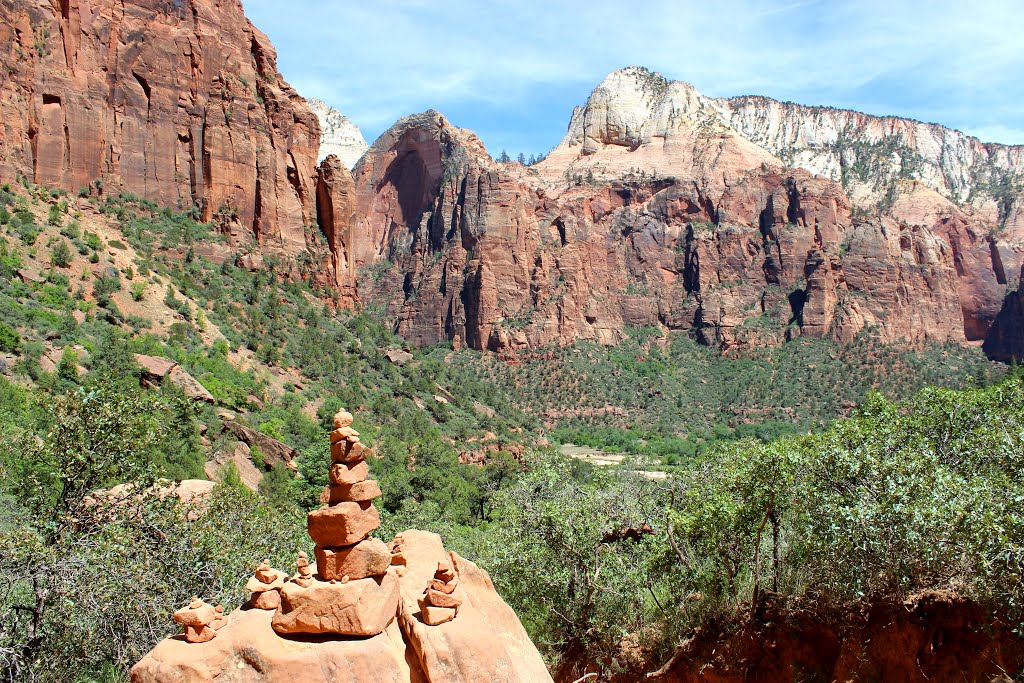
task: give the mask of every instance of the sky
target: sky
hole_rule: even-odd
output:
[[[563,2],[558,0],[378,0],[370,3],[341,0],[243,0],[247,15],[277,46],[279,71],[303,96],[323,99],[357,123],[370,143],[402,116],[434,108],[445,114],[455,125],[476,131],[492,154],[546,153],[562,139],[572,113],[609,72],[631,65],[644,66],[675,80],[687,81],[708,96],[762,95],[808,105],[824,105],[940,123],[992,142],[1024,145],[1024,0],[672,0]]]

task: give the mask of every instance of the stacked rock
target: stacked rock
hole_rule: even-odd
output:
[[[343,410],[334,417],[335,430],[330,435],[331,466],[330,473],[331,484],[324,489],[320,500],[327,506],[308,514],[308,531],[316,543],[315,552],[318,572],[324,579],[344,582],[385,574],[391,562],[390,551],[382,541],[368,538],[369,533],[380,525],[380,516],[371,502],[382,495],[378,483],[368,479],[367,448],[360,442],[358,432],[351,428],[353,417]]]
[[[303,587],[308,587],[312,585],[312,571],[309,565],[308,556],[304,551],[300,551],[296,560],[297,576],[292,579],[294,582]]]
[[[377,483],[368,479],[367,450],[352,427],[353,417],[343,410],[334,417],[335,430],[331,434],[331,485],[325,488],[322,497],[324,506],[307,514],[307,530],[315,545],[317,575],[313,575],[305,554],[301,552],[297,564],[299,574],[281,588],[281,603],[272,620],[272,627],[280,634],[338,634],[348,636],[372,636],[381,633],[395,619],[400,599],[398,572],[390,572],[391,552],[383,542],[367,536],[380,525],[380,516],[371,502],[382,494]]]
[[[193,597],[188,607],[178,610],[173,615],[174,621],[184,627],[184,636],[186,641],[190,643],[198,643],[207,642],[216,637],[216,631],[226,623],[221,606],[213,607],[197,597]]]
[[[429,625],[438,625],[454,619],[463,601],[455,592],[459,582],[457,574],[446,563],[440,562],[433,578],[420,601],[421,615],[423,622]]]
[[[279,589],[284,585],[287,575],[283,572],[271,568],[268,562],[259,564],[254,574],[246,584],[246,590],[250,591],[250,602],[253,607],[264,610],[276,610],[280,604],[280,594]]]

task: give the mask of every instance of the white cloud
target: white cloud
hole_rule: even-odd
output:
[[[578,100],[610,70],[635,63],[690,82],[711,95],[761,94],[808,103],[871,109],[872,113],[893,113],[991,133],[1001,141],[1019,141],[1024,122],[1024,91],[1018,81],[1024,67],[1024,7],[1016,0],[935,0],[925,3],[908,0],[683,0],[649,0],[643,3],[597,0],[581,3],[552,0],[451,0],[440,4],[423,0],[386,0],[370,3],[341,0],[245,0],[249,15],[277,44],[281,69],[300,91],[330,101],[373,135],[402,115],[433,107],[449,113],[474,110],[503,111],[512,120],[518,110],[542,111],[564,130],[572,105],[551,93],[579,93]]]

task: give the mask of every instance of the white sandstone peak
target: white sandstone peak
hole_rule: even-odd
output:
[[[347,168],[352,169],[361,156],[366,152],[368,146],[358,126],[340,112],[321,100],[310,98],[307,102],[311,110],[315,113],[319,120],[321,128],[321,143],[317,162],[323,161],[327,156],[332,154],[336,155]]]

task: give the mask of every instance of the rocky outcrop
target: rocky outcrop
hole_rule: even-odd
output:
[[[279,464],[292,470],[297,470],[297,466],[294,461],[298,454],[295,449],[280,441],[248,427],[234,420],[223,421],[223,432],[230,434],[243,443],[250,449],[258,449],[261,461],[260,465],[268,468]]]
[[[294,254],[307,249],[306,227],[315,219],[316,160],[320,133],[317,118],[277,71],[275,51],[268,39],[245,18],[240,1],[186,0],[65,0],[61,2],[0,2],[0,69],[5,73],[0,89],[0,179],[11,182],[18,174],[35,182],[76,192],[85,187],[106,192],[127,191],[173,209],[186,210],[197,205],[204,220],[213,220],[239,243],[255,238],[263,247]]]
[[[984,351],[989,358],[1004,362],[1019,362],[1024,361],[1024,287],[1009,294],[1005,299],[999,313],[990,328],[983,345]]]
[[[1024,665],[1024,642],[1013,630],[1010,620],[951,592],[928,592],[911,597],[904,602],[875,602],[834,615],[806,604],[785,605],[783,600],[771,594],[757,612],[726,626],[699,630],[678,648],[675,655],[656,672],[611,677],[612,682],[636,680],[641,677],[662,683],[694,683],[711,680],[727,683],[755,680],[793,680],[795,671],[804,680],[856,681],[869,679],[923,683],[936,680],[987,681],[1005,680]],[[557,680],[572,681],[576,672],[568,668]]]
[[[853,111],[780,102],[764,97],[739,97],[716,101],[724,116],[741,135],[780,158],[786,164],[841,182],[860,204],[875,205],[891,199],[888,189],[901,180],[917,180],[956,204],[969,204],[994,221],[1018,220],[1020,183],[1024,168],[1024,147],[987,143],[939,125],[895,117],[876,117]]]
[[[493,161],[473,134],[456,128],[435,111],[403,119],[376,141],[354,170],[357,219],[347,249],[360,276],[360,295],[390,310],[397,332],[418,345],[450,339],[457,345],[511,352],[580,340],[615,343],[628,325],[692,330],[709,345],[773,344],[799,335],[849,340],[861,333],[899,343],[984,340],[1008,293],[1016,288],[1024,250],[1017,192],[975,182],[971,201],[964,201],[937,172],[895,172],[882,197],[851,182],[849,174],[821,174],[817,164],[782,160],[737,112],[741,103],[704,97],[692,87],[634,67],[612,74],[574,114],[564,141],[534,168]],[[1016,173],[1019,148],[979,146],[974,178],[989,158],[988,174]],[[855,154],[846,160],[859,173],[865,162]],[[895,127],[884,140],[902,139]]]
[[[186,371],[175,361],[166,358],[135,353],[134,357],[141,369],[141,382],[144,387],[159,387],[165,379],[178,388],[184,395],[193,400],[212,404],[216,401],[213,396],[202,384]]]
[[[262,562],[246,585],[252,596],[244,608],[228,615],[197,598],[174,615],[185,634],[164,640],[132,668],[131,683],[225,683],[249,681],[368,682],[524,683],[551,680],[542,660],[513,611],[498,596],[486,572],[456,554],[447,552],[437,534],[406,530],[387,545],[366,535],[380,524],[371,500],[381,494],[374,481],[366,479],[365,450],[351,426],[352,416],[343,410],[334,419],[336,429],[331,435],[331,485],[324,491],[325,507],[309,513],[309,534],[317,545],[315,568],[300,551],[292,578]],[[365,523],[371,510],[376,522]]]
[[[320,229],[326,240],[328,249],[320,274],[334,291],[344,307],[354,307],[358,298],[356,279],[351,247],[356,219],[355,212],[355,188],[351,174],[336,156],[332,155],[327,157],[319,167],[316,189],[317,197],[317,218]]]
[[[318,118],[321,130],[321,139],[318,158],[320,162],[332,155],[336,156],[347,169],[351,169],[366,151],[368,146],[358,126],[340,112],[319,99],[307,99],[308,106]]]

